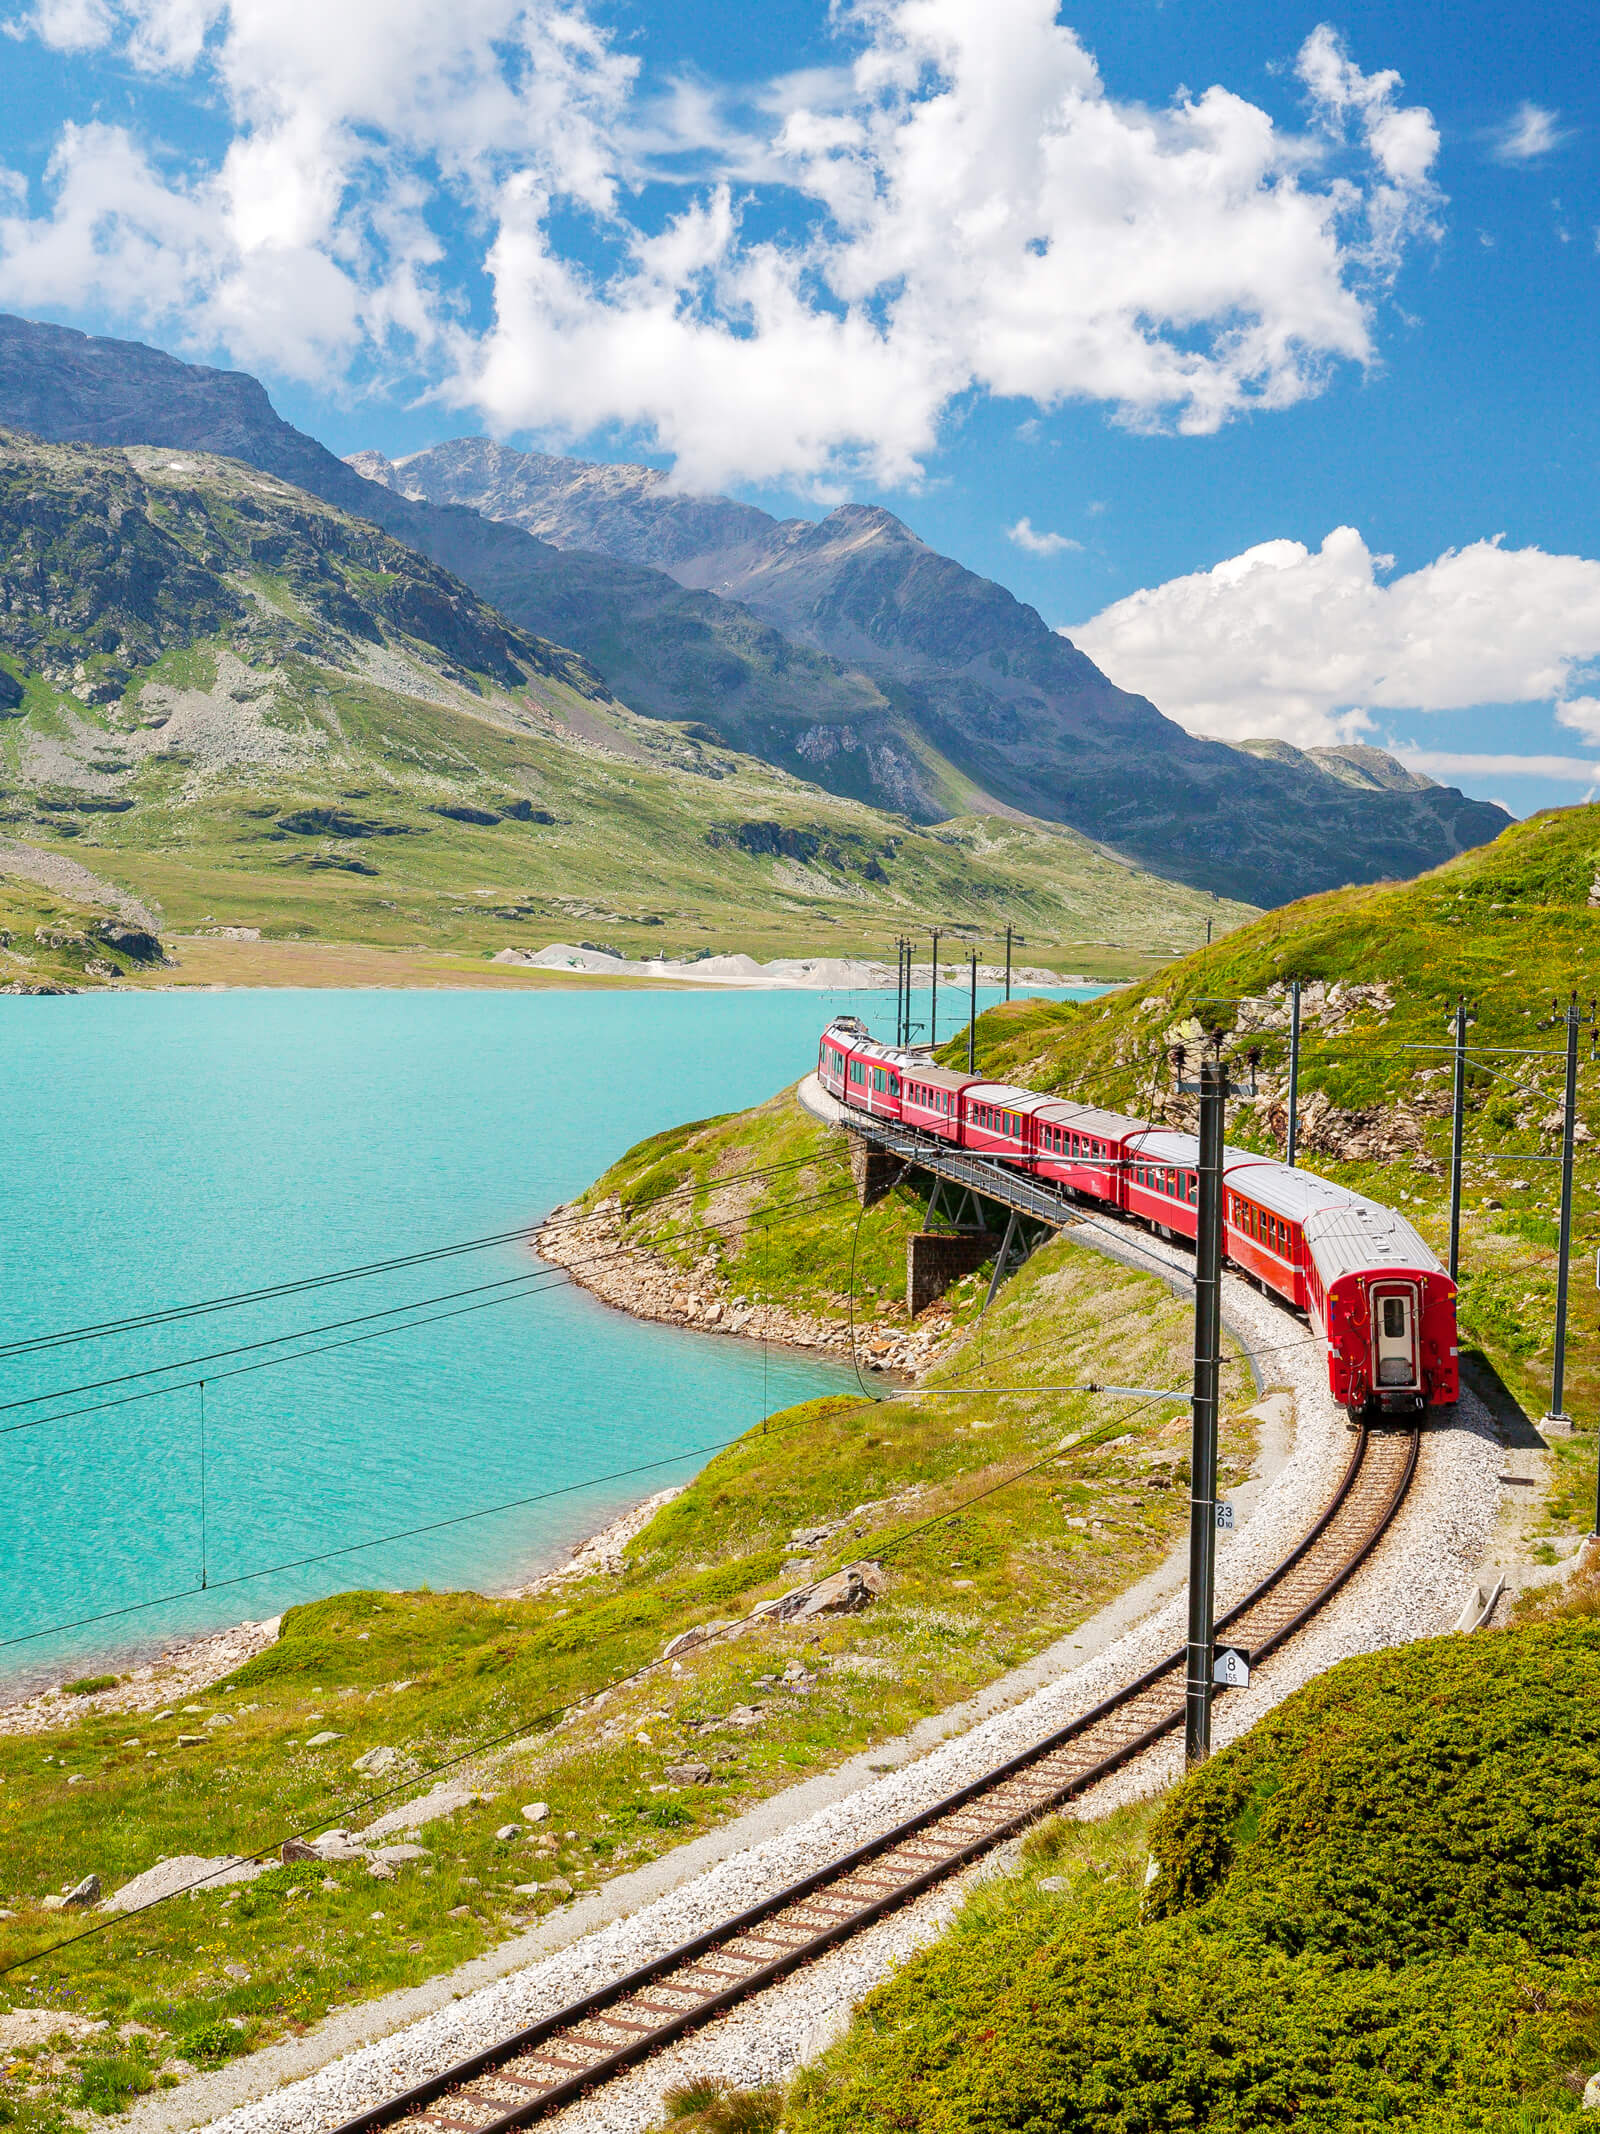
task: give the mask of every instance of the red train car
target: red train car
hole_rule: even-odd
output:
[[[1042,1106],[1036,1116],[1036,1167],[1038,1175],[1058,1183],[1082,1196],[1120,1207],[1120,1187],[1125,1142],[1132,1123],[1119,1115],[1054,1099]]]
[[[1001,1158],[1031,1170],[1036,1152],[1036,1117],[1049,1106],[1051,1099],[1020,1087],[986,1080],[974,1080],[962,1093],[963,1132],[961,1145],[975,1153]]]
[[[963,1118],[962,1096],[979,1078],[936,1067],[923,1059],[911,1059],[902,1072],[901,1116],[903,1123],[957,1146],[961,1143]]]
[[[1230,1147],[1224,1154],[1224,1250],[1228,1262],[1308,1316],[1326,1344],[1330,1390],[1350,1411],[1415,1412],[1459,1398],[1455,1288],[1442,1264],[1413,1227],[1395,1211],[1306,1171]],[[841,1017],[824,1032],[819,1051],[818,1080],[841,1103],[1016,1167],[1177,1238],[1194,1239],[1198,1218],[1198,1144],[1193,1136],[1154,1128],[1124,1116],[935,1067],[925,1054],[876,1044],[859,1021]]]

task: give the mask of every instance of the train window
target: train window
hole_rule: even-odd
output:
[[[1190,1205],[1197,1204],[1197,1196],[1198,1180],[1196,1174],[1189,1174],[1187,1180],[1187,1198]]]

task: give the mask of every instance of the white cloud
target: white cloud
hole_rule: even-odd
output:
[[[1548,154],[1570,137],[1570,130],[1559,126],[1559,113],[1524,100],[1510,118],[1492,135],[1492,152],[1497,160],[1510,164],[1526,163],[1537,160]]]
[[[1050,556],[1069,551],[1081,551],[1083,546],[1081,542],[1059,533],[1034,529],[1029,518],[1025,515],[1006,529],[1008,540],[1026,552],[1041,557]]]
[[[32,32],[60,50],[96,48],[228,110],[233,139],[214,164],[171,165],[136,132],[84,125],[62,135],[41,209],[0,221],[0,302],[108,310],[128,324],[323,380],[360,362],[409,363],[446,399],[480,407],[494,426],[574,439],[617,424],[648,435],[690,481],[915,479],[953,399],[975,390],[1047,407],[1098,401],[1129,423],[1205,433],[1249,408],[1283,408],[1321,390],[1332,364],[1372,360],[1375,306],[1406,249],[1432,227],[1436,127],[1390,72],[1362,73],[1328,29],[1315,31],[1297,60],[1309,125],[1295,132],[1220,85],[1154,109],[1115,99],[1052,0],[861,0],[837,15],[842,63],[732,94],[682,82],[655,94],[577,0],[60,0],[37,0]],[[639,216],[646,180],[680,187],[680,211],[648,225]],[[493,287],[494,323],[481,337],[462,324],[477,276]]]
[[[1553,703],[1562,722],[1600,740],[1600,700],[1574,695],[1586,665],[1600,657],[1600,561],[1480,541],[1384,584],[1393,559],[1372,555],[1358,531],[1340,526],[1314,551],[1291,539],[1267,542],[1201,572],[1128,596],[1069,635],[1121,685],[1144,693],[1191,730],[1231,737],[1276,736],[1305,746],[1371,734],[1374,710],[1446,711],[1482,704]]]
[[[1483,753],[1429,750],[1392,745],[1390,752],[1412,769],[1441,779],[1522,776],[1589,787],[1600,781],[1600,761],[1550,754]]]

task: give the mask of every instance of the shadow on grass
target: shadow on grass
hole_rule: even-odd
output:
[[[1482,1350],[1462,1348],[1459,1359],[1462,1381],[1485,1402],[1502,1433],[1508,1449],[1547,1450],[1547,1442],[1492,1362]]]

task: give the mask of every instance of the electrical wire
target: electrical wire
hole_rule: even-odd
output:
[[[739,1441],[732,1437],[694,1452],[667,1456],[662,1460],[595,1477],[551,1491],[452,1516],[417,1527],[401,1530],[359,1542],[344,1544],[332,1549],[219,1581],[212,1580],[208,1589],[204,1559],[204,1539],[202,1543],[202,1570],[199,1590],[209,1590],[244,1583],[343,1555],[417,1536],[567,1494],[652,1470],[656,1466],[675,1463],[681,1459],[719,1450]],[[190,1597],[195,1588],[184,1589],[82,1618],[56,1624],[0,1641],[0,1650],[144,1611]],[[271,1359],[267,1362],[243,1367],[231,1373],[213,1374],[212,1380],[187,1381],[186,1386],[199,1386],[201,1395],[200,1421],[201,1427],[202,1518],[204,1522],[204,1390],[207,1383],[269,1367],[271,1363],[295,1359]],[[547,1270],[550,1276],[546,1287],[557,1287],[573,1279],[566,1270]],[[127,1398],[134,1400],[154,1398],[161,1393],[186,1389],[181,1387],[170,1387]],[[480,1304],[462,1308],[467,1311],[489,1308]],[[436,1317],[455,1317],[462,1313],[445,1313]],[[762,1424],[764,1429],[771,1418],[764,1415]],[[368,1335],[354,1338],[362,1340],[380,1337]],[[506,1297],[491,1302],[516,1301]],[[353,1343],[329,1344],[341,1348]],[[44,1418],[40,1421],[51,1421],[59,1418]],[[405,1329],[386,1329],[386,1333]],[[764,1386],[766,1382],[766,1368],[764,1362]],[[524,1295],[542,1293],[523,1291]],[[124,1405],[120,1402],[102,1405]]]
[[[313,1276],[293,1279],[190,1304],[157,1308],[145,1313],[0,1343],[0,1359],[138,1330],[400,1270],[516,1242],[548,1228],[569,1227],[587,1218],[576,1214],[552,1221],[536,1222],[477,1238]],[[717,1179],[717,1186],[780,1174],[816,1162],[815,1156],[787,1159]],[[700,1191],[704,1181],[691,1181],[658,1197],[651,1206]]]
[[[515,1276],[318,1327],[298,1330],[195,1358],[149,1367],[105,1381],[23,1398],[0,1407],[0,1413],[156,1375],[197,1368],[233,1356],[387,1318],[461,1297],[478,1296],[485,1290],[504,1292],[479,1303],[410,1319],[363,1334],[208,1374],[213,1383],[298,1361],[449,1319],[561,1285],[571,1277],[567,1269],[543,1264]],[[160,1397],[201,1383],[194,1379],[179,1379],[141,1392],[0,1426],[0,1435],[14,1434]],[[839,1188],[784,1204],[777,1212],[780,1217],[825,1208],[848,1196]],[[575,1269],[585,1269],[628,1254],[633,1248],[623,1245],[572,1263]]]
[[[413,1794],[417,1787],[493,1750],[547,1728],[583,1708],[591,1699],[584,1696],[550,1707],[375,1794],[340,1804],[332,1811],[346,1828],[345,1818],[366,1814],[399,1793]],[[108,1915],[44,1949],[0,1965],[0,1977],[47,1959],[129,1922],[178,1897],[204,1889],[231,1869],[225,1866],[168,1891],[131,1910]],[[880,1557],[890,1555],[921,1534],[960,1519],[969,1509],[1064,1458],[1057,1448],[1049,1454],[885,1542],[879,1549]],[[723,1641],[765,1617],[756,1608],[704,1636],[702,1645]],[[604,1686],[608,1695],[630,1687],[667,1663],[659,1656]],[[309,1824],[235,1860],[264,1861],[294,1839],[303,1839],[315,1825]],[[1146,1401],[1116,1421],[1120,1425],[1154,1402]],[[316,1819],[318,1825],[328,1827],[328,1812]]]
[[[742,1431],[735,1436],[605,1474],[587,1477],[566,1485],[327,1549],[209,1582],[183,1588],[78,1619],[57,1623],[0,1640],[0,1651],[191,1598],[198,1590],[218,1591],[471,1522],[634,1477],[693,1458],[704,1458],[738,1443],[747,1433]]]

